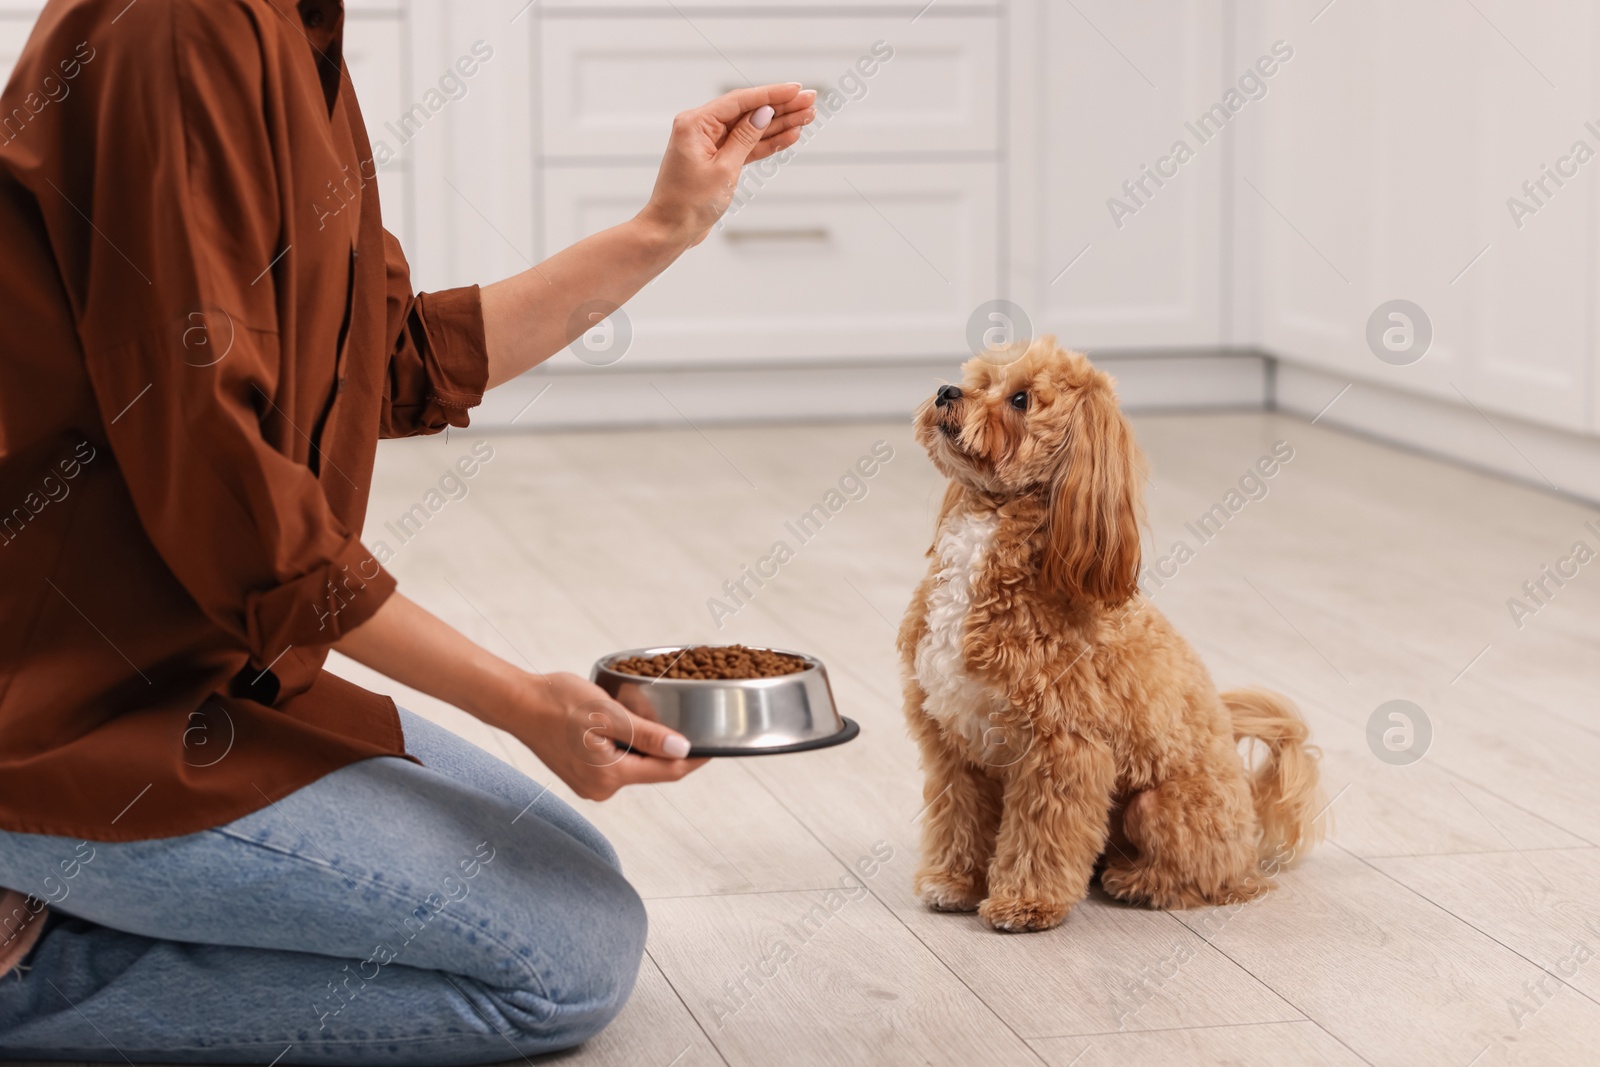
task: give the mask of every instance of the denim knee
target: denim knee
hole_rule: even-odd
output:
[[[575,809],[552,793],[546,793],[538,801],[530,813],[561,830],[601,858],[615,871],[621,872],[620,860],[614,848],[600,831]]]
[[[575,914],[581,916],[572,932],[572,941],[563,963],[566,973],[551,994],[556,1003],[574,1007],[592,1005],[603,1010],[607,1021],[616,1014],[631,992],[644,952],[648,926],[646,909],[637,891],[620,873],[607,866],[583,891],[584,900]]]
[[[636,890],[616,871],[596,859],[580,889],[552,910],[566,917],[564,927],[557,933],[545,930],[547,970],[542,976],[542,988],[536,990],[498,990],[502,1014],[516,1025],[519,1048],[526,1042],[543,1049],[566,1048],[595,1036],[617,1016],[631,994],[644,953],[648,926],[646,909]]]
[[[633,990],[645,951],[648,923],[646,909],[636,890],[618,872],[613,888],[616,906],[609,914],[613,928],[605,938],[596,938],[584,969],[588,972],[583,983],[596,994],[588,1032],[580,1040],[594,1036],[614,1019],[626,1003]]]

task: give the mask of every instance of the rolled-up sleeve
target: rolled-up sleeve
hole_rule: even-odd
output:
[[[382,437],[402,437],[440,432],[447,426],[466,427],[469,410],[480,403],[487,385],[488,367],[480,290],[477,285],[414,295],[410,286],[409,268],[397,239],[385,232],[387,282],[388,335],[393,341],[385,387],[381,432]]]

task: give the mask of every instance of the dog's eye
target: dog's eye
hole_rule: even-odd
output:
[[[1029,397],[1027,391],[1019,391],[1008,397],[1008,402],[1013,409],[1020,410],[1027,410]]]

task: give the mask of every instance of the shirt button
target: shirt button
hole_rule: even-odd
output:
[[[342,394],[345,382],[343,375],[336,380],[336,395]]]

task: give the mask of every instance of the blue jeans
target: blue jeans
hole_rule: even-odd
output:
[[[407,747],[425,766],[387,757],[351,764],[233,823],[195,834],[129,843],[84,843],[68,838],[0,832],[0,884],[51,902],[51,919],[24,968],[0,979],[0,1059],[232,1064],[476,1064],[501,1062],[576,1045],[614,1018],[632,990],[646,939],[646,912],[607,841],[570,807],[506,764],[409,712],[400,712]]]

